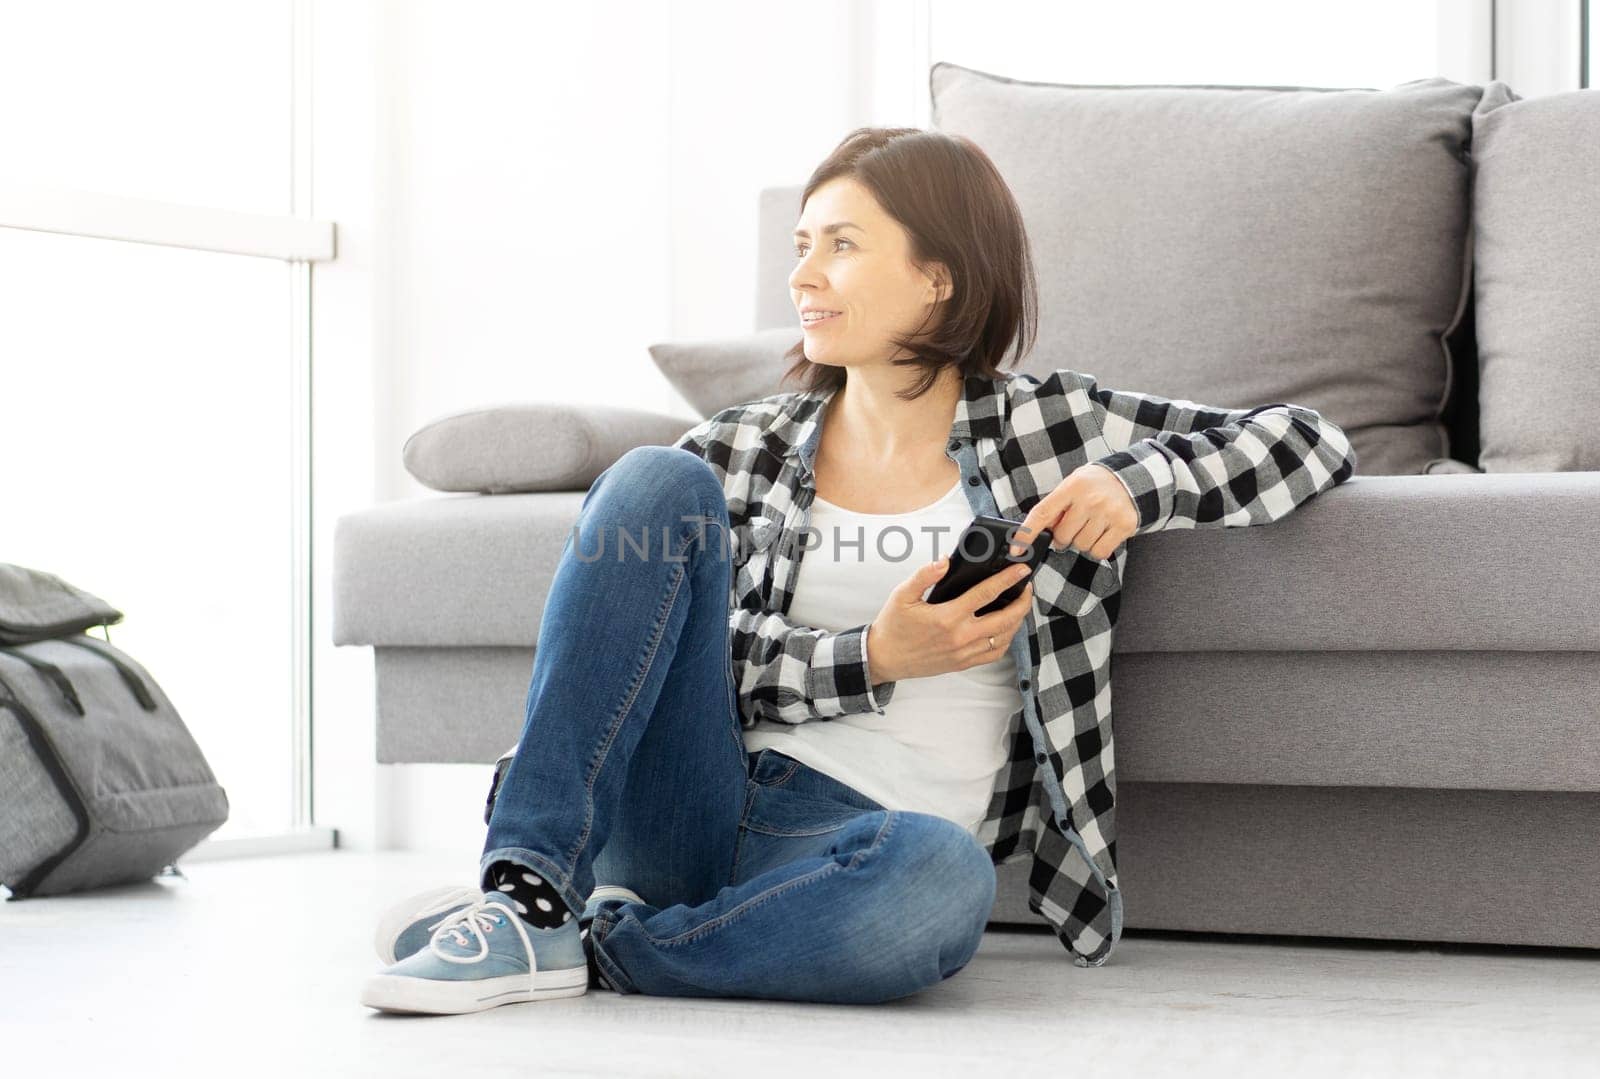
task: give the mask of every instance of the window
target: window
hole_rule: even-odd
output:
[[[58,575],[123,610],[125,619],[107,630],[112,643],[146,667],[187,724],[229,794],[231,819],[215,834],[279,832],[291,825],[289,513],[290,505],[288,268],[274,260],[8,229],[0,231],[0,294],[6,298],[7,317],[0,321],[0,354],[5,356],[7,511],[5,560]]]
[[[8,3],[0,33],[0,91],[11,106],[0,111],[0,145],[5,145],[5,180],[259,213],[290,213],[290,61],[291,5],[285,0],[148,0],[134,4],[105,0],[52,0],[48,3]]]
[[[332,225],[296,216],[307,178],[291,168],[305,144],[294,74],[306,51],[303,5],[289,0],[106,2],[64,0],[9,8],[0,42],[0,93],[28,107],[0,111],[8,165],[0,195],[0,359],[8,462],[4,561],[50,572],[101,597],[125,613],[108,638],[145,667],[171,700],[229,794],[230,818],[207,843],[279,836],[310,825],[307,583],[309,263],[332,255]]]

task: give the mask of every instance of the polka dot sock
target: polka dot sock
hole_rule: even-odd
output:
[[[558,927],[576,916],[560,897],[553,885],[534,872],[509,861],[499,861],[490,866],[487,890],[496,890],[508,895],[520,917],[530,925],[543,929]]]

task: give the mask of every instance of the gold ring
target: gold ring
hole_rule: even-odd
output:
[[[989,649],[992,650],[996,647],[995,640],[993,636],[988,637],[989,645]]]

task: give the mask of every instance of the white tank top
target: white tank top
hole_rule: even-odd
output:
[[[1015,663],[1008,650],[1000,659],[964,670],[898,681],[882,716],[874,711],[796,724],[764,719],[742,733],[748,752],[771,747],[862,792],[888,809],[918,811],[942,816],[974,832],[985,817],[997,773],[1005,765],[1005,736],[1010,716],[1021,706]],[[959,483],[937,502],[918,510],[897,514],[864,514],[815,498],[808,525],[814,532],[802,556],[788,619],[798,624],[835,631],[873,621],[892,590],[919,567],[951,553],[973,514]],[[873,641],[869,633],[866,646],[870,659]]]

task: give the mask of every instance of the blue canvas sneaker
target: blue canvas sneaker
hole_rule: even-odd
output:
[[[589,969],[576,919],[543,930],[525,923],[516,913],[512,899],[499,891],[491,891],[438,924],[425,948],[388,966],[368,979],[360,996],[363,1004],[380,1010],[429,1014],[458,1014],[480,1011],[506,1004],[582,995],[589,988]]]
[[[373,945],[383,965],[392,964],[426,947],[434,931],[443,919],[482,899],[484,893],[477,888],[451,885],[431,889],[411,896],[395,904],[380,918]]]

